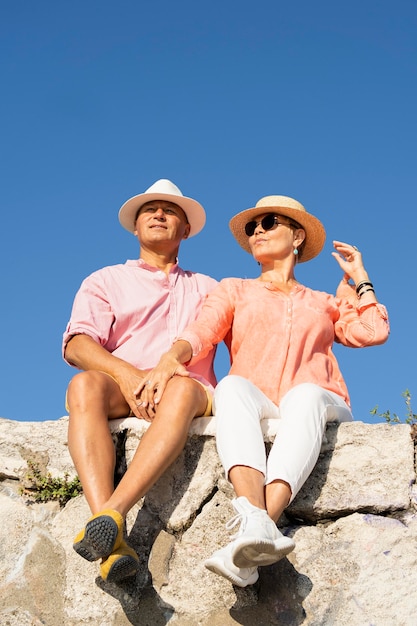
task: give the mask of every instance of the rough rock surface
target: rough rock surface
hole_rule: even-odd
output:
[[[272,566],[261,568],[259,582],[246,589],[238,588],[203,568],[202,561],[229,539],[224,523],[233,515],[231,486],[224,478],[215,447],[212,420],[202,421],[192,430],[184,452],[144,499],[131,510],[126,523],[130,542],[140,556],[140,572],[121,587],[105,584],[98,575],[98,565],[81,559],[72,549],[72,540],[90,515],[84,496],[79,496],[60,509],[57,503],[33,504],[20,494],[19,487],[24,484],[28,461],[33,461],[52,476],[75,475],[67,447],[67,417],[48,422],[16,422],[0,418],[0,625],[5,626],[117,626],[132,625],[227,626],[235,623],[250,626],[299,625],[322,626],[415,626],[417,622],[417,527],[414,442],[410,425],[371,425],[360,422],[328,426],[319,461],[307,482],[279,523],[280,528],[295,539],[296,549],[286,558]],[[124,447],[127,463],[143,434],[144,426],[137,420],[119,420],[112,425],[120,447]],[[266,446],[278,434],[265,423]]]

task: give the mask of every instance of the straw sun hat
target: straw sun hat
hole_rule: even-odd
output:
[[[139,208],[149,201],[162,200],[172,202],[181,208],[185,213],[191,228],[190,229],[189,237],[195,235],[203,229],[206,219],[205,211],[201,204],[191,198],[184,196],[178,187],[168,179],[161,179],[157,181],[143,193],[135,196],[126,201],[119,210],[119,220],[122,226],[127,230],[134,233],[135,229],[135,217]]]
[[[302,254],[300,254],[299,262],[304,262],[313,258],[318,255],[324,246],[326,235],[324,227],[320,221],[315,217],[307,212],[305,208],[302,204],[290,197],[273,195],[261,198],[257,203],[255,207],[243,211],[232,217],[229,223],[230,228],[237,241],[244,250],[252,254],[249,244],[248,237],[245,232],[245,225],[259,216],[268,213],[273,213],[287,217],[297,222],[305,230],[306,236],[302,249]]]

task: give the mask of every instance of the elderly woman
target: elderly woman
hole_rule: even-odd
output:
[[[348,391],[332,349],[334,341],[349,347],[362,347],[380,344],[387,340],[389,332],[386,308],[377,302],[373,286],[364,267],[361,254],[356,247],[339,241],[334,241],[334,256],[344,274],[335,296],[308,288],[297,281],[294,274],[295,263],[308,261],[320,253],[325,241],[325,231],[322,223],[294,199],[283,196],[269,196],[261,199],[255,206],[236,215],[230,220],[230,228],[237,241],[261,266],[260,276],[255,279],[225,278],[208,297],[196,321],[187,327],[149,376],[150,384],[137,389],[143,401],[151,405],[159,402],[169,378],[175,375],[188,376],[187,365],[204,356],[230,333],[231,370],[215,389],[214,404],[217,426],[217,448],[227,476],[236,494],[233,504],[237,514],[227,525],[229,529],[240,522],[239,530],[227,546],[218,550],[205,563],[207,568],[242,588],[258,580],[258,567],[276,562],[295,548],[293,540],[281,534],[275,523],[297,494],[317,462],[327,421],[348,421],[352,419]],[[280,419],[278,433],[267,459],[260,422],[266,418]]]

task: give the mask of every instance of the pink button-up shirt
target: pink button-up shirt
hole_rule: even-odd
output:
[[[154,267],[147,265],[143,260],[129,260],[124,264],[106,267],[93,273],[84,280],[74,300],[71,317],[63,337],[63,355],[65,359],[65,348],[70,337],[76,334],[87,334],[112,354],[142,369],[150,369],[156,365],[161,355],[169,349],[175,337],[191,322],[195,319],[207,295],[217,284],[216,280],[208,276],[183,270],[177,264],[168,275]],[[216,382],[213,367],[213,359],[215,351],[208,351],[205,358],[189,368],[192,376],[208,386],[214,386]]]
[[[353,289],[347,285],[339,287],[338,292],[345,297],[338,297],[297,285],[289,295],[259,280],[230,278],[222,280],[206,300],[197,321],[191,323],[177,339],[185,339],[191,344],[194,356],[191,362],[207,353],[231,331],[231,368],[229,373],[243,376],[251,381],[278,405],[282,397],[294,386],[305,382],[314,383],[339,395],[349,404],[348,391],[332,349],[334,341],[353,347],[371,346],[385,342],[389,333],[387,312],[383,305],[372,303],[364,296],[359,303]]]

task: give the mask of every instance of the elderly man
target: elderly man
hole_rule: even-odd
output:
[[[140,247],[139,259],[101,269],[85,279],[75,297],[71,317],[63,338],[63,356],[68,363],[83,371],[73,377],[67,390],[67,406],[69,413],[69,449],[93,515],[74,540],[74,551],[89,561],[101,559],[100,572],[104,580],[117,582],[136,573],[138,566],[138,556],[124,539],[124,521],[129,510],[150,488],[179,455],[185,445],[190,424],[195,417],[211,414],[211,393],[216,382],[213,369],[214,351],[190,369],[189,377],[177,376],[172,377],[160,402],[152,407],[142,402],[136,391],[146,379],[147,372],[156,365],[161,354],[168,350],[176,336],[195,318],[206,296],[217,283],[208,276],[182,270],[176,262],[181,241],[198,233],[205,225],[205,211],[197,201],[187,197],[169,180],[160,179],[144,192],[128,200],[119,211],[120,224],[137,237]],[[121,482],[114,488],[115,453],[108,420],[130,415],[151,421]]]

